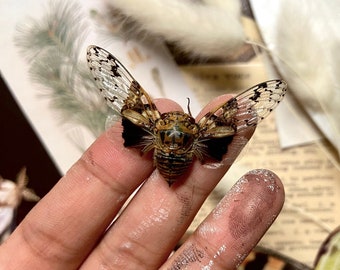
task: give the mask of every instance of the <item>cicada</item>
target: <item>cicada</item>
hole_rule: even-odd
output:
[[[87,62],[101,94],[112,109],[121,116],[123,129],[122,136],[124,140],[124,146],[138,148],[144,153],[153,151],[153,157],[154,165],[170,185],[184,174],[195,158],[199,159],[203,163],[208,160],[222,161],[223,157],[226,153],[234,135],[256,125],[270,113],[282,100],[287,90],[287,84],[281,80],[270,80],[254,86],[217,107],[202,117],[197,123],[190,112],[186,113],[179,111],[160,113],[148,94],[121,63],[111,54],[102,48],[93,45],[88,47],[87,54]]]

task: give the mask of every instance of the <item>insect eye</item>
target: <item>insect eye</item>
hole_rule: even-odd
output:
[[[165,125],[165,121],[163,119],[159,119],[157,123],[158,124],[164,126]]]

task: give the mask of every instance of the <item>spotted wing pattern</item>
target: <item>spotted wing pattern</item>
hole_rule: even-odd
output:
[[[287,86],[286,82],[279,80],[272,80],[263,82],[248,89],[220,106],[216,109],[206,114],[198,123],[203,131],[203,138],[215,137],[216,138],[225,136],[228,132],[232,135],[237,132],[241,132],[251,126],[255,126],[266,117],[267,117],[280,102],[286,94]]]
[[[237,131],[239,132],[246,128],[250,126],[255,126],[264,119],[272,112],[285,96],[287,89],[287,82],[280,80],[270,80],[256,85],[238,95],[234,98],[237,102],[238,111],[235,116],[237,120]],[[245,115],[253,115],[249,118],[244,118]]]
[[[136,124],[144,125],[146,120],[154,121],[159,118],[159,112],[149,96],[145,91],[126,69],[114,56],[105,50],[96,46],[92,45],[87,48],[87,61],[93,76],[101,93],[108,105],[110,107],[119,114],[120,114],[124,111],[133,118],[136,118]],[[144,119],[138,122],[138,118]]]
[[[228,146],[236,133],[240,134],[249,128],[255,126],[266,117],[267,117],[274,108],[278,105],[285,95],[287,88],[286,82],[279,80],[271,80],[254,86],[233,98],[205,115],[199,122],[201,134],[198,140],[200,147],[198,151],[202,151],[202,155],[211,157],[217,160],[221,160],[228,149]]]

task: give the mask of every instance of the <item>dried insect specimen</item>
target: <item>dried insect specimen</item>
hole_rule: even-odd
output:
[[[124,146],[139,148],[143,152],[153,151],[154,165],[170,185],[187,170],[195,156],[202,162],[210,159],[220,161],[226,153],[228,146],[236,133],[241,132],[250,127],[255,126],[275,108],[283,98],[287,89],[287,84],[281,80],[273,80],[261,83],[245,91],[209,112],[196,123],[190,112],[186,113],[175,111],[161,114],[146,92],[119,61],[107,51],[97,46],[88,46],[87,61],[101,94],[107,102],[108,106],[120,115],[122,119]]]

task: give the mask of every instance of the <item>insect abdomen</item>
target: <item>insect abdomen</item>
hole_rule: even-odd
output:
[[[158,149],[155,149],[154,156],[154,161],[157,168],[162,176],[166,179],[170,186],[179,176],[181,176],[185,172],[192,162],[193,158],[193,154],[191,153],[180,154],[170,153],[165,153]]]

